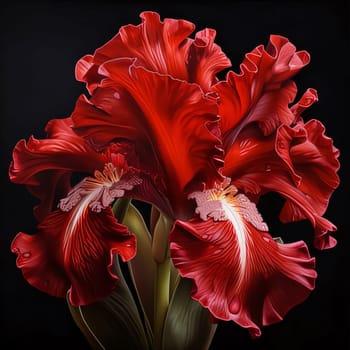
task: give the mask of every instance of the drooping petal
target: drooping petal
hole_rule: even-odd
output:
[[[166,194],[174,205],[175,210],[182,212],[188,202],[185,194],[186,188],[194,178],[197,184],[204,180],[209,182],[221,177],[218,171],[218,165],[223,152],[220,148],[220,139],[210,131],[211,125],[218,123],[216,99],[210,95],[205,95],[198,85],[172,79],[171,77],[150,72],[133,64],[129,59],[106,62],[101,69],[108,78],[103,81],[102,85],[89,102],[86,98],[80,100],[72,116],[77,133],[92,140],[93,144],[104,144],[122,138],[135,144],[135,150],[141,160],[145,160],[142,168],[150,170],[162,176],[166,185]]]
[[[17,263],[18,267],[22,269],[24,277],[35,287],[54,296],[64,297],[70,287],[70,298],[73,305],[82,305],[94,302],[108,296],[114,287],[118,277],[114,275],[111,269],[114,255],[119,254],[124,261],[130,260],[136,253],[136,243],[134,235],[123,225],[119,224],[114,217],[110,206],[115,199],[123,196],[142,183],[142,179],[138,176],[138,170],[128,167],[123,154],[109,154],[110,161],[104,165],[104,170],[94,170],[94,177],[89,176],[84,178],[69,191],[66,197],[60,199],[58,204],[59,210],[51,211],[38,226],[38,233],[31,235],[20,233],[14,239],[12,245],[12,251],[18,254]]]
[[[33,286],[44,292],[54,296],[64,298],[70,288],[70,300],[73,305],[85,305],[102,299],[110,295],[119,278],[112,271],[112,262],[114,254],[119,254],[124,261],[128,261],[135,255],[136,249],[135,237],[129,232],[125,226],[118,223],[114,217],[110,208],[105,209],[98,213],[88,209],[86,205],[80,205],[67,212],[57,210],[49,214],[39,226],[36,234],[19,233],[14,239],[11,246],[11,250],[18,255],[17,260],[17,266],[21,269],[25,279]]]
[[[251,121],[259,121],[260,126],[266,135],[274,131],[281,122],[289,124],[294,120],[293,113],[286,107],[294,98],[296,90],[293,82],[288,80],[299,72],[310,60],[309,54],[305,51],[296,51],[295,47],[287,38],[277,35],[271,35],[267,46],[260,45],[246,55],[244,60],[240,66],[240,73],[238,74],[232,71],[228,72],[226,81],[220,82],[212,88],[219,93],[221,102],[219,113],[221,117],[221,128],[226,144],[232,143],[240,130]]]
[[[189,221],[176,221],[170,236],[170,248],[172,260],[181,276],[192,279],[194,283],[192,297],[209,310],[215,318],[223,320],[233,320],[244,328],[249,328],[252,336],[261,336],[260,327],[272,324],[281,320],[290,309],[306,299],[314,287],[316,275],[314,268],[314,259],[310,257],[305,243],[279,244],[266,232],[260,231],[249,222],[244,220],[236,214],[231,214],[230,220],[215,221],[211,218],[205,221],[195,218]]]
[[[166,18],[162,22],[158,13],[150,11],[145,11],[140,14],[143,23],[136,26],[130,24],[121,27],[118,34],[101,47],[97,49],[93,55],[87,55],[80,59],[76,66],[76,78],[86,83],[91,94],[104,76],[98,70],[99,66],[108,61],[117,58],[136,58],[137,64],[151,71],[170,75],[175,78],[200,84],[206,90],[216,81],[215,74],[230,65],[230,61],[222,52],[218,45],[214,44],[215,31],[210,29],[197,32],[195,39],[188,38],[195,29],[195,25],[187,20]]]

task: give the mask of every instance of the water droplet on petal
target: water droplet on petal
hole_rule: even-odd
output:
[[[270,164],[266,164],[265,169],[266,172],[270,172],[272,169],[271,170],[271,165]]]
[[[241,303],[239,299],[237,298],[239,297],[234,297],[231,302],[229,306],[229,309],[231,313],[235,314],[239,312],[241,305]]]
[[[115,97],[113,98],[120,99],[120,95],[117,91],[115,92],[114,92],[113,96]]]
[[[213,235],[212,236],[212,240],[214,241],[220,238],[221,237],[221,233],[219,232],[218,232]]]
[[[22,257],[26,258],[30,258],[31,257],[31,253],[30,252],[26,252],[22,254]]]
[[[207,234],[203,234],[205,235],[202,235],[203,240],[204,239],[208,239],[209,236]]]

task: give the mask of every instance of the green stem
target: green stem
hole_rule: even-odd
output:
[[[153,258],[157,265],[156,272],[154,298],[154,323],[153,327],[154,335],[154,350],[162,350],[162,337],[165,317],[167,313],[170,299],[171,273],[171,263],[169,255],[169,247],[168,238],[172,223],[173,222],[160,212],[159,214],[157,222],[154,226],[153,234],[152,251]]]
[[[154,350],[162,350],[162,337],[164,322],[165,317],[168,309],[170,296],[169,297],[169,292],[171,269],[170,258],[167,257],[162,263],[157,263],[157,269],[155,291],[155,302],[154,325]]]

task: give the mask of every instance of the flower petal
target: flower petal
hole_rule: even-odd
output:
[[[189,82],[193,82],[198,83],[206,92],[210,89],[212,85],[218,81],[217,74],[223,70],[231,66],[231,62],[230,61],[218,45],[213,42],[216,36],[216,31],[208,28],[196,33],[195,39],[189,50],[188,62]]]
[[[234,185],[246,193],[251,193],[259,196],[267,192],[276,192],[286,198],[286,202],[280,214],[280,218],[283,222],[298,221],[307,218],[315,228],[315,247],[330,248],[336,244],[335,239],[326,233],[336,231],[336,226],[322,217],[327,207],[330,197],[339,184],[339,178],[337,174],[339,167],[338,157],[340,152],[334,147],[331,139],[324,135],[324,126],[316,120],[311,120],[304,125],[301,120],[293,128],[286,125],[281,126],[278,130],[276,136],[264,137],[258,128],[251,127],[241,132],[225,157],[223,175],[231,177]]]
[[[194,31],[195,27],[191,22],[184,20],[166,19],[161,23],[159,13],[149,11],[145,11],[140,14],[143,23],[136,26],[130,24],[121,27],[119,33],[108,42],[95,51],[94,56],[87,56],[78,62],[76,73],[77,73],[77,79],[83,81],[89,81],[90,77],[86,75],[92,65],[99,65],[111,59],[127,57],[130,58],[137,58],[138,65],[142,66],[149,70],[166,74],[170,74],[181,79],[187,80],[188,74],[186,67],[186,59],[189,46],[193,40],[186,38]]]
[[[304,125],[300,123],[292,129],[287,127],[281,127],[278,133],[277,142],[277,151],[279,155],[291,169],[299,178],[298,188],[307,196],[314,209],[318,215],[323,215],[327,208],[330,196],[339,184],[339,177],[336,172],[339,170],[339,163],[338,158],[339,154],[339,150],[334,147],[333,142],[329,137],[325,135],[325,128],[318,120],[310,120]],[[281,213],[281,219],[286,222],[293,220],[288,213],[286,206]],[[294,136],[301,132],[305,133],[305,140],[302,142],[297,142],[297,137]],[[285,205],[290,207],[290,203]],[[298,220],[299,218],[293,218]]]
[[[158,13],[150,11],[145,11],[140,14],[143,23],[136,26],[130,24],[121,27],[118,34],[101,47],[97,49],[93,55],[87,55],[80,59],[76,66],[76,76],[78,80],[86,82],[90,93],[94,91],[103,76],[98,70],[99,66],[108,61],[117,58],[136,58],[137,65],[141,66],[148,70],[162,74],[170,75],[175,78],[200,84],[206,91],[215,82],[217,73],[230,65],[229,59],[224,55],[219,46],[214,43],[215,31],[211,29],[206,29],[197,33],[194,40],[188,37],[195,29],[195,25],[187,20],[166,18],[162,22]]]
[[[17,265],[21,270],[26,280],[32,285],[42,291],[57,297],[65,297],[70,287],[70,300],[73,305],[85,305],[102,299],[110,295],[119,278],[112,271],[112,262],[114,254],[119,254],[124,261],[130,260],[135,255],[136,249],[135,237],[129,232],[125,226],[117,223],[109,207],[99,213],[94,212],[85,207],[78,206],[67,212],[55,211],[48,215],[38,227],[38,233],[31,235],[20,232],[14,239],[11,246],[11,250],[18,255],[17,260]]]
[[[74,133],[72,129],[72,121],[70,117],[63,119],[53,119],[46,125],[47,139],[38,140],[31,136],[28,141],[20,140],[15,146],[13,152],[13,159],[10,165],[9,172],[10,180],[15,183],[21,184],[25,184],[30,192],[41,200],[41,203],[34,209],[37,219],[41,220],[55,207],[58,199],[66,195],[70,188],[70,179],[72,172],[91,173],[96,169],[103,168],[106,157],[97,153],[88,145],[84,139]]]
[[[292,106],[291,105],[291,110],[297,117],[301,117],[302,113],[314,103],[318,101],[318,95],[316,90],[312,88],[308,88],[302,96],[300,100]]]
[[[213,87],[213,90],[218,92],[221,97],[221,101],[219,113],[222,118],[221,123],[222,132],[226,141],[223,143],[232,143],[237,135],[237,132],[250,122],[259,120],[260,126],[266,135],[270,133],[283,121],[289,123],[294,120],[293,115],[287,108],[287,104],[293,99],[296,91],[294,83],[288,80],[309,63],[310,59],[309,54],[305,51],[296,51],[295,47],[287,38],[276,35],[271,35],[268,45],[265,48],[261,45],[255,48],[252,52],[248,53],[240,66],[241,72],[238,74],[232,71],[227,74],[227,80],[219,83]],[[274,129],[272,129],[272,125],[265,124],[272,118],[274,122]],[[266,114],[262,113],[262,110],[266,110],[270,118],[266,119]]]
[[[302,242],[282,245],[275,242],[270,235],[257,229],[248,222],[228,220],[224,221],[215,221],[211,219],[204,221],[195,218],[189,221],[176,221],[170,236],[170,247],[172,259],[181,276],[193,279],[194,283],[192,297],[199,302],[211,312],[214,317],[223,320],[233,320],[244,328],[249,328],[252,336],[260,336],[260,327],[280,321],[290,309],[306,299],[314,287],[316,275],[314,268],[314,259],[310,257],[306,245]]]

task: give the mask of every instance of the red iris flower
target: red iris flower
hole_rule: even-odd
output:
[[[291,308],[305,300],[316,285],[315,261],[304,242],[283,244],[274,239],[257,208],[258,201],[268,192],[276,192],[286,200],[280,214],[280,221],[287,222],[309,219],[315,230],[314,246],[321,249],[334,247],[336,240],[329,234],[337,228],[323,217],[331,195],[338,185],[339,153],[318,120],[303,121],[302,112],[318,99],[316,91],[310,88],[294,105],[297,89],[292,77],[310,62],[307,51],[298,51],[285,37],[273,35],[266,47],[260,45],[244,57],[239,74],[229,71],[222,82],[216,75],[231,65],[229,60],[214,41],[215,30],[206,29],[196,33],[194,39],[189,38],[195,26],[186,20],[166,19],[162,22],[156,12],[143,12],[141,24],[123,26],[117,35],[91,55],[84,56],[76,65],[76,78],[86,84],[89,96],[81,95],[70,118],[51,121],[48,126],[48,139],[20,141],[15,149],[10,175],[14,182],[25,184],[41,201],[35,213],[41,222],[35,235],[20,233],[14,240],[12,248],[18,255],[17,262],[27,280],[34,286],[53,295],[63,296],[70,287],[71,302],[76,305],[86,304],[105,297],[112,290],[117,278],[111,271],[112,255],[117,252],[125,261],[133,258],[136,249],[135,236],[113,218],[110,205],[115,199],[125,196],[142,200],[151,204],[174,221],[169,237],[170,256],[180,276],[193,280],[192,297],[208,310],[215,319],[232,320],[251,331],[252,336],[260,336],[260,327],[280,321]],[[71,189],[70,179],[73,172],[89,174]]]
[[[272,35],[266,49],[260,46],[247,55],[241,66],[240,74],[229,71],[226,81],[220,82],[212,88],[220,94],[219,116],[225,154],[222,173],[229,178],[223,183],[202,192],[194,192],[190,197],[196,199],[198,215],[188,221],[176,221],[170,237],[171,256],[181,275],[194,280],[193,298],[197,300],[219,319],[232,320],[250,329],[252,336],[259,336],[261,327],[281,320],[289,309],[305,300],[314,287],[316,275],[314,259],[310,257],[306,244],[302,241],[282,245],[272,238],[255,205],[263,194],[275,191],[287,199],[280,214],[281,221],[288,222],[309,219],[315,229],[315,246],[320,249],[333,247],[337,241],[328,233],[336,229],[334,225],[323,217],[330,197],[339,184],[337,173],[339,151],[334,147],[331,139],[325,136],[323,126],[318,120],[303,121],[300,113],[317,99],[316,91],[311,89],[306,92],[299,103],[290,106],[296,95],[296,85],[290,78],[310,61],[307,52],[296,52],[294,46],[285,38]]]

